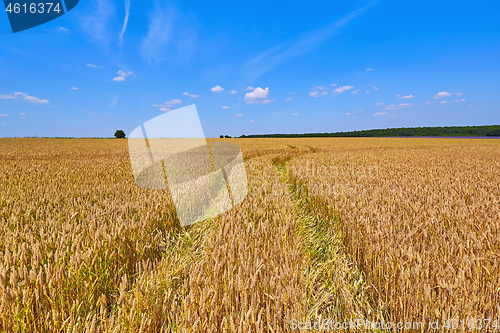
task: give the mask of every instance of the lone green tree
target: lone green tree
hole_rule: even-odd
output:
[[[114,135],[117,138],[125,138],[126,136],[123,130],[117,130]]]

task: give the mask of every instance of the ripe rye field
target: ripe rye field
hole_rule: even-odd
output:
[[[238,144],[242,148],[248,176],[249,194],[242,204],[221,216],[180,229],[168,191],[141,189],[135,185],[128,155],[127,141],[115,139],[0,139],[0,332],[289,332],[291,319],[305,322],[328,318],[337,321],[364,319],[381,322],[445,320],[450,319],[500,318],[500,140],[355,138],[305,139],[224,139]]]

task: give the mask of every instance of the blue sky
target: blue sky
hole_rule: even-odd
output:
[[[111,137],[118,128],[128,133],[142,123],[169,110],[196,104],[206,137],[217,137],[221,134],[236,136],[247,134],[331,132],[394,127],[480,125],[500,124],[500,1],[402,1],[398,0],[301,2],[279,1],[188,1],[81,0],[79,5],[62,17],[30,30],[12,34],[6,13],[0,13],[0,137],[27,136],[58,136]]]

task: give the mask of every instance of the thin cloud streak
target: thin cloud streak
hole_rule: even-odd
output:
[[[128,21],[130,12],[130,0],[125,0],[125,17],[123,27],[119,37],[120,47],[123,47],[123,36],[127,28]]]
[[[35,103],[40,104],[48,103],[50,102],[46,99],[41,99],[34,96],[31,96],[26,93],[19,92],[15,92],[9,95],[0,95],[0,99],[22,99],[27,101],[31,103]]]
[[[244,66],[246,74],[254,79],[259,77],[269,71],[278,66],[282,63],[302,54],[306,53],[318,46],[331,37],[341,28],[380,0],[377,0],[361,8],[356,10],[345,16],[332,22],[301,37],[292,42],[279,45],[273,49],[264,53],[257,57],[247,62]]]

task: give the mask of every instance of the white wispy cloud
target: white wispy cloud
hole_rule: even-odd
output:
[[[378,112],[373,115],[375,116],[384,116],[388,114],[388,112]]]
[[[444,97],[448,97],[454,95],[445,91],[442,92],[439,92],[435,95],[434,95],[433,99],[440,99]]]
[[[92,7],[88,11],[89,15],[82,16],[80,22],[83,30],[92,42],[108,49],[111,44],[110,20],[114,16],[116,12],[114,4],[111,0],[92,0],[94,1],[89,1]]]
[[[384,109],[387,110],[397,110],[403,108],[410,107],[413,105],[409,103],[402,103],[398,105],[389,105]]]
[[[444,100],[439,103],[443,104],[448,103],[448,102]]]
[[[321,90],[325,90],[326,88],[322,86],[317,86],[312,89]]]
[[[113,95],[112,97],[112,101],[110,102],[109,106],[113,108],[117,105],[118,101],[118,97],[117,95]]]
[[[98,66],[97,66],[93,64],[88,63],[87,66],[93,68],[103,68]]]
[[[399,117],[400,116],[396,114],[392,114],[387,118],[391,119]]]
[[[167,101],[161,104],[153,104],[154,107],[159,107],[161,111],[167,112],[171,111],[171,108],[176,104],[180,104],[182,103],[180,99],[172,99],[171,101]]]
[[[375,105],[383,105],[385,103],[375,103]]]
[[[340,94],[353,88],[353,86],[342,86],[337,88],[332,92],[336,95]]]
[[[19,92],[15,92],[9,95],[0,95],[0,99],[22,99],[32,103],[41,104],[48,103],[50,102],[46,99],[42,99],[32,96],[29,95],[25,93]]]
[[[455,100],[452,102],[464,102],[465,100],[466,99],[463,99],[459,100]]]
[[[397,97],[400,99],[411,99],[416,97],[414,96],[410,94],[410,95],[403,96]]]
[[[130,71],[125,72],[125,71],[120,70],[116,73],[121,76],[119,76],[112,79],[114,81],[125,81],[127,77],[134,73]]]
[[[237,94],[237,91],[233,90],[229,93],[232,95]]]
[[[269,92],[269,88],[267,86],[264,90],[260,87],[256,87],[252,92],[246,93],[244,99],[247,103],[248,104],[266,104],[273,101],[268,99]]]
[[[424,103],[422,104],[424,105],[428,105],[432,103],[428,101]]]
[[[218,94],[219,93],[225,89],[218,85],[214,87],[209,90],[211,91]]]
[[[463,95],[463,92],[461,93],[456,92],[455,94],[461,96],[459,95]]]
[[[246,74],[254,78],[258,77],[291,59],[306,53],[319,46],[334,35],[343,27],[355,18],[361,14],[378,1],[377,0],[369,4],[352,12],[351,13],[328,24],[320,28],[301,36],[290,42],[281,44],[274,48],[263,53],[245,64],[245,70]]]
[[[285,99],[287,100],[285,101],[290,101],[294,99],[289,97]]]
[[[319,92],[317,91],[313,91],[309,93],[309,96],[314,97],[319,97],[318,93],[319,95]]]
[[[7,114],[0,114],[0,117],[6,117],[9,115]]]
[[[352,91],[352,94],[357,94],[359,91],[359,89],[355,89],[357,90]]]
[[[294,114],[290,114],[293,116],[298,116],[298,113],[292,113]]]
[[[134,74],[130,71],[128,71],[126,72],[121,70],[120,69],[117,73],[123,77],[125,77],[125,78],[131,75],[132,74]]]
[[[236,114],[232,117],[239,117],[243,116],[243,114]]]
[[[193,54],[196,47],[196,29],[190,21],[189,17],[183,14],[181,10],[172,6],[162,6],[159,1],[155,1],[155,6],[153,10],[150,14],[148,32],[141,42],[140,47],[140,52],[143,59],[150,63],[159,63],[168,59],[185,62]]]
[[[214,92],[215,93],[219,93],[224,90],[226,90],[219,85],[216,86],[211,88],[210,91]]]
[[[184,92],[183,95],[193,97],[191,98],[195,98],[200,97],[198,95],[187,93],[189,92]]]
[[[344,114],[347,116],[351,115],[351,113],[347,112],[349,113]]]
[[[255,121],[253,120],[248,121],[251,123],[255,123]]]
[[[76,87],[71,87],[70,89],[74,90],[78,90],[78,88]]]
[[[367,68],[366,71],[371,71],[373,69],[371,68]]]
[[[59,32],[69,33],[68,29],[67,29],[63,27],[58,27],[57,30]]]
[[[223,109],[229,109],[229,107],[227,106],[222,106]]]
[[[123,37],[127,28],[128,20],[129,20],[130,8],[130,0],[125,0],[125,16],[123,25],[122,30],[119,36],[119,39],[120,47],[123,47]]]
[[[140,47],[140,51],[143,58],[150,63],[154,61],[159,62],[166,59],[166,55],[163,51],[169,43],[171,39],[173,24],[176,18],[175,10],[171,8],[163,8],[156,4],[154,9],[150,14],[148,32],[144,39],[142,41]]]

